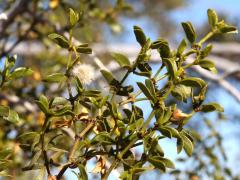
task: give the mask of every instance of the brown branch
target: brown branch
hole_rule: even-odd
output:
[[[1,22],[0,25],[0,40],[5,36],[4,34],[8,26],[12,24],[13,23],[15,18],[20,14],[24,13],[28,8],[28,4],[32,2],[33,1],[27,0],[20,0],[16,1],[8,12],[7,14],[8,18],[7,20]]]

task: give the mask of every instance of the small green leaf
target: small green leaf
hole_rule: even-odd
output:
[[[154,97],[151,93],[151,92],[143,83],[139,82],[137,82],[137,84],[138,86],[146,97],[153,102],[155,102],[155,98]]]
[[[10,74],[8,78],[11,79],[16,79],[31,75],[33,72],[30,68],[22,67],[18,67],[20,68],[17,68]]]
[[[7,118],[4,118],[7,120],[15,124],[18,124],[20,119],[19,118],[18,114],[16,114],[18,113],[12,110],[9,110],[9,114]]]
[[[197,35],[195,30],[192,24],[190,23],[192,22],[184,22],[183,21],[182,26],[185,32],[187,38],[192,45],[196,40],[197,36]]]
[[[181,137],[177,138],[177,153],[180,153],[182,151],[184,144],[184,143]]]
[[[110,134],[106,132],[101,132],[95,136],[91,141],[91,144],[97,144],[99,143],[103,145],[111,145],[115,143],[115,142],[114,138],[113,140]]]
[[[76,51],[80,53],[87,54],[91,54],[92,53],[92,49],[89,47],[85,47],[82,45],[80,45],[76,47]]]
[[[194,148],[192,141],[186,136],[182,133],[180,134],[183,141],[184,145],[183,147],[188,156],[191,156]]]
[[[217,103],[211,102],[213,103],[209,103],[201,106],[201,111],[204,112],[210,112],[215,111],[224,112],[224,108],[220,105]]]
[[[158,42],[159,45],[157,46],[159,46],[158,51],[159,52],[162,59],[166,58],[170,58],[172,57],[171,52],[169,45],[169,44],[166,40],[162,39],[159,39]]]
[[[69,11],[69,18],[71,27],[76,26],[74,25],[78,22],[79,18],[79,14],[74,12],[74,10],[70,8]]]
[[[78,164],[78,168],[80,172],[80,176],[82,180],[88,180],[88,176],[84,166],[82,164]]]
[[[56,73],[49,75],[42,80],[45,82],[56,82],[57,83],[58,82],[62,82],[67,80],[67,78],[64,74],[60,73]]]
[[[215,67],[215,66],[214,62],[213,62],[209,60],[200,60],[198,64],[203,68],[205,68],[206,69]]]
[[[171,139],[172,137],[172,132],[167,128],[163,126],[161,126],[157,129],[161,132],[161,134]]]
[[[177,52],[177,54],[181,55],[183,53],[187,46],[187,43],[185,39],[183,39],[178,47]]]
[[[58,34],[54,33],[50,34],[47,36],[51,39],[57,44],[61,47],[64,48],[69,48],[69,46],[68,42],[66,38]]]
[[[175,79],[176,78],[177,68],[176,61],[174,59],[170,58],[166,58],[162,59],[162,60],[166,67],[168,71],[169,76],[171,79]]]
[[[154,98],[156,99],[156,95],[157,97],[154,85],[152,81],[153,80],[147,79],[145,80],[145,84],[148,89],[151,93]]]
[[[48,114],[49,110],[49,103],[47,98],[43,95],[42,94],[39,98],[39,101],[36,101],[36,103],[41,110],[46,114]]]
[[[154,164],[154,167],[163,171],[164,173],[166,171],[166,167],[163,161],[159,160],[157,155],[157,157],[155,156],[151,157],[149,157],[148,160],[153,166]]]
[[[212,44],[208,44],[201,52],[200,50],[200,58],[202,59],[208,56],[212,49]]]
[[[208,21],[212,28],[213,29],[216,25],[218,22],[218,18],[217,14],[214,10],[210,9],[207,10],[208,17]]]
[[[186,86],[195,87],[204,87],[206,85],[205,81],[199,78],[195,77],[187,77],[189,78],[185,78],[179,83]]]
[[[140,27],[136,26],[134,26],[134,32],[136,39],[141,46],[143,47],[145,44],[147,40],[146,41],[146,37],[143,31]]]
[[[101,70],[101,72],[103,76],[107,81],[110,85],[114,79],[115,79],[111,72],[105,70]]]
[[[122,67],[128,67],[128,69],[131,65],[130,61],[129,60],[125,55],[118,53],[112,53],[112,56],[115,61]]]
[[[222,21],[217,24],[217,25],[219,32],[224,33],[238,33],[238,31],[236,27],[231,25],[229,25],[225,23],[223,22],[225,21]]]

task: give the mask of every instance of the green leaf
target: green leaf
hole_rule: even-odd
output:
[[[182,133],[180,133],[181,137],[183,141],[184,145],[183,147],[188,156],[191,156],[194,148],[192,141],[186,136]]]
[[[101,95],[101,91],[95,90],[87,90],[89,91],[85,91],[83,94],[84,96],[89,97],[100,97]]]
[[[215,67],[215,66],[214,62],[213,62],[209,60],[200,60],[198,64],[203,68],[210,68]]]
[[[137,84],[138,86],[146,97],[153,102],[155,102],[155,98],[154,97],[151,93],[151,92],[143,83],[139,82],[137,82]]]
[[[164,164],[167,168],[171,168],[174,169],[175,167],[174,163],[170,160],[169,159],[158,156],[153,156],[157,158],[155,159],[157,159],[162,162],[164,163]]]
[[[165,165],[163,161],[159,160],[158,155],[157,157],[155,156],[151,157],[149,157],[148,160],[153,166],[154,164],[154,167],[163,171],[164,173],[166,170],[166,169]]]
[[[58,34],[54,33],[50,34],[47,36],[51,39],[57,44],[61,47],[64,48],[69,48],[68,40],[64,37]]]
[[[26,141],[34,139],[36,136],[39,136],[39,133],[35,132],[26,132],[24,133],[19,136],[18,135],[18,139],[20,139]]]
[[[190,23],[192,22],[184,22],[183,21],[182,26],[185,32],[187,38],[192,45],[196,40],[196,36],[197,38],[196,32],[192,24]]]
[[[45,82],[56,82],[57,83],[58,82],[62,82],[67,80],[67,78],[64,74],[60,73],[56,73],[49,75],[42,80]]]
[[[224,33],[238,33],[238,31],[236,27],[231,25],[229,25],[225,23],[223,22],[225,21],[222,21],[217,24],[217,25],[219,32]]]
[[[115,143],[115,142],[114,138],[113,140],[110,134],[106,132],[101,132],[95,136],[91,141],[90,143],[94,145],[94,144],[98,144],[99,143],[103,145],[111,145]]]
[[[178,155],[182,150],[184,145],[184,143],[181,137],[177,138],[177,151]]]
[[[20,121],[19,117],[17,113],[18,112],[12,111],[14,110],[9,110],[9,114],[7,118],[4,118],[7,120],[15,124],[18,124]]]
[[[159,46],[158,51],[159,52],[162,59],[167,58],[171,58],[172,54],[171,56],[171,51],[169,45],[167,41],[163,39],[159,39],[158,42],[159,45],[157,46]]]
[[[218,22],[218,18],[217,14],[214,10],[210,9],[207,10],[208,18],[209,25],[211,25],[212,29],[215,27]]]
[[[143,47],[145,44],[147,40],[146,41],[146,37],[143,31],[140,27],[136,26],[134,26],[134,32],[137,42]]]
[[[208,44],[201,52],[200,50],[200,58],[202,59],[208,56],[212,49],[212,44]]]
[[[74,10],[70,8],[69,11],[70,20],[69,18],[71,27],[76,26],[74,25],[78,22],[79,18],[79,14],[74,12]]]
[[[172,108],[170,107],[167,108],[166,107],[162,113],[163,114],[162,117],[159,118],[157,122],[158,122],[158,124],[162,125],[163,124],[167,122],[167,120],[168,122],[172,115]]]
[[[88,180],[88,176],[84,166],[82,164],[78,164],[78,168],[80,172],[80,176],[82,180]]]
[[[40,109],[46,114],[50,113],[49,112],[49,103],[47,98],[43,95],[42,94],[39,98],[39,101],[36,101],[37,104]]]
[[[178,47],[177,52],[177,54],[182,54],[186,48],[187,47],[187,43],[185,39],[183,39]]]
[[[124,55],[119,53],[112,53],[112,56],[115,61],[122,67],[125,67],[130,68],[131,66],[129,59]]]
[[[107,81],[110,85],[114,79],[115,79],[111,72],[105,70],[101,70],[101,72],[103,76]]]
[[[9,107],[0,105],[0,116],[5,117],[7,117],[9,115],[9,111],[10,111]]]
[[[212,102],[201,106],[201,111],[204,112],[210,112],[215,111],[224,112],[224,108],[220,105],[218,103]]]
[[[11,79],[16,79],[31,75],[33,72],[30,68],[22,67],[18,67],[20,68],[17,68],[10,74],[8,78]]]
[[[161,126],[157,129],[161,132],[161,134],[171,139],[172,137],[172,132],[167,128],[163,126]]]
[[[92,49],[89,47],[85,47],[82,45],[80,45],[76,47],[76,51],[80,53],[87,54],[91,54],[92,53]]]
[[[175,87],[171,92],[172,96],[173,96],[177,99],[181,101],[182,101],[186,102],[187,98],[189,98],[191,94],[191,87],[186,86],[181,84],[177,85]]]
[[[154,85],[152,81],[153,80],[147,79],[145,80],[145,84],[148,89],[154,98],[155,99],[156,99],[156,95],[157,97]]]
[[[175,79],[176,77],[177,70],[177,66],[175,60],[171,58],[166,58],[162,59],[162,60],[166,67],[168,71],[169,76],[171,79]]]
[[[189,78],[185,78],[179,83],[186,86],[195,87],[204,87],[206,85],[205,81],[199,78],[195,77],[187,77]]]

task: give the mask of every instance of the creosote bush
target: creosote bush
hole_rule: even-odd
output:
[[[81,54],[92,54],[92,49],[86,44],[76,44],[73,40],[73,30],[82,15],[70,9],[69,14],[69,38],[53,32],[48,37],[64,50],[68,51],[68,61],[65,71],[51,74],[43,79],[43,83],[58,83],[61,87],[66,89],[68,96],[63,96],[48,98],[43,94],[35,101],[45,118],[40,131],[24,132],[17,138],[18,146],[27,152],[26,156],[31,160],[22,168],[23,172],[39,168],[41,176],[46,171],[49,179],[61,179],[67,170],[78,168],[80,172],[75,175],[80,179],[88,179],[86,168],[87,163],[93,158],[97,159],[96,167],[92,171],[100,174],[102,179],[107,179],[113,171],[118,171],[121,179],[134,179],[144,172],[158,168],[163,174],[167,168],[174,169],[174,164],[169,158],[165,156],[159,140],[166,138],[176,140],[176,150],[179,154],[183,150],[190,157],[194,150],[194,135],[185,126],[195,113],[218,111],[222,112],[223,108],[216,102],[204,103],[205,96],[207,89],[207,83],[199,77],[193,77],[188,74],[188,69],[194,66],[199,66],[213,73],[217,73],[214,63],[206,58],[212,49],[212,44],[206,44],[207,40],[218,33],[231,33],[236,32],[236,28],[227,24],[223,20],[219,20],[215,10],[208,9],[208,18],[211,30],[205,37],[199,38],[191,22],[183,22],[182,26],[186,36],[181,42],[176,50],[170,49],[168,42],[162,38],[152,42],[139,26],[134,26],[134,32],[136,39],[140,46],[140,51],[135,61],[131,62],[125,55],[113,52],[112,57],[126,73],[119,80],[109,70],[100,70],[109,86],[109,91],[86,88],[95,80],[94,73],[95,69],[90,65],[83,63]],[[1,87],[7,87],[9,82],[34,73],[31,69],[26,67],[14,68],[16,57],[10,55],[6,57],[4,68],[1,71]],[[0,150],[1,175],[8,176],[11,168],[12,150]],[[7,121],[14,124],[20,123],[18,113],[6,106],[0,105],[0,121]],[[152,69],[150,63],[151,53],[154,49],[159,53],[160,66],[156,73],[152,74]],[[172,97],[181,102],[192,104],[192,113],[187,113],[180,109],[177,104],[173,104],[168,101]],[[134,91],[133,85],[127,85],[125,81],[132,74],[144,77],[144,82],[136,82],[139,89]],[[141,101],[149,101],[151,111],[147,118],[144,118],[143,110],[136,105]],[[141,155],[136,156],[133,149],[138,146],[142,147]],[[157,85],[164,79],[165,84],[161,87]],[[192,62],[187,61],[190,56],[195,57]],[[54,167],[58,167],[58,172],[53,171]]]

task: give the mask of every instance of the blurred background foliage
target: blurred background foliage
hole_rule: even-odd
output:
[[[64,52],[57,48],[53,48],[52,42],[48,39],[47,35],[53,32],[57,32],[64,35],[68,30],[68,9],[71,8],[78,12],[82,13],[80,22],[74,32],[74,37],[81,42],[89,43],[92,46],[99,45],[104,49],[106,43],[110,44],[129,43],[129,27],[132,22],[136,23],[143,24],[145,30],[150,32],[150,36],[163,37],[169,40],[174,46],[176,42],[180,42],[179,38],[184,34],[179,35],[178,23],[172,18],[171,13],[180,8],[190,6],[192,2],[188,0],[150,0],[115,0],[31,0],[0,0],[0,12],[6,12],[8,16],[7,21],[0,21],[0,66],[2,66],[6,54],[13,54],[18,53],[17,66],[26,66],[30,67],[35,71],[32,76],[9,83],[7,88],[3,87],[0,92],[0,105],[8,105],[19,113],[20,123],[16,124],[0,120],[0,153],[8,153],[3,150],[11,149],[15,149],[9,156],[12,160],[9,173],[17,179],[26,179],[27,175],[22,174],[21,167],[31,158],[31,154],[20,149],[17,137],[25,131],[37,131],[43,122],[43,114],[38,112],[34,104],[39,95],[43,93],[51,97],[65,93],[61,87],[51,86],[41,81],[44,77],[52,72],[59,72],[66,66],[67,60]],[[171,172],[167,175],[162,176],[159,172],[153,173],[148,173],[142,177],[166,178],[175,177],[181,179],[207,179],[211,177],[215,179],[239,178],[239,163],[234,161],[240,158],[236,152],[239,147],[239,132],[235,131],[239,127],[239,102],[220,87],[218,83],[212,82],[210,88],[208,95],[209,100],[215,99],[227,106],[226,110],[227,114],[211,114],[207,117],[199,116],[195,117],[189,126],[197,132],[195,136],[197,140],[195,152],[192,158],[188,159],[184,154],[176,160],[178,169]],[[239,42],[239,35],[233,35],[229,36],[215,36],[210,40],[214,42]],[[103,63],[108,64],[111,58],[107,49],[97,54]],[[239,88],[239,71],[227,77],[227,80],[233,83],[238,90]],[[226,21],[239,26],[239,17],[229,17],[226,12],[221,15]],[[207,21],[200,26],[199,36],[206,34],[209,30]],[[240,53],[223,55],[230,59],[238,60],[238,64],[240,63],[239,58]],[[82,59],[91,64],[92,62],[90,58],[83,55]],[[176,157],[176,153],[170,150],[169,152],[170,156]],[[95,82],[94,87],[100,87],[99,82]],[[188,20],[194,19],[194,14],[188,18]],[[219,74],[224,74],[221,70]],[[183,105],[183,109],[188,107]],[[166,147],[171,148],[171,144]],[[228,150],[232,148],[235,150]]]

